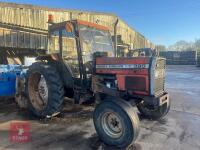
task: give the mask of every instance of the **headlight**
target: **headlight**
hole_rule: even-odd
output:
[[[164,77],[165,73],[164,69],[158,69],[156,70],[155,71],[155,78],[160,78]]]

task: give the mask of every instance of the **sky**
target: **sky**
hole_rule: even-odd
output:
[[[129,25],[138,31],[155,44],[161,44],[167,46],[171,45],[180,40],[193,41],[200,38],[200,0],[2,0],[5,2],[10,2],[28,4],[58,8],[74,9],[92,11],[102,12],[113,13],[117,15]]]

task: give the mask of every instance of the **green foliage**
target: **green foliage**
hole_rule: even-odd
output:
[[[198,39],[194,42],[188,42],[183,40],[179,41],[172,45],[167,48],[167,50],[172,51],[192,51],[196,50],[196,51],[200,52],[200,39]]]
[[[194,50],[194,43],[193,42],[189,42],[182,40],[180,41],[179,41],[174,44],[168,47],[170,48],[167,49],[171,50],[176,51],[190,51]]]
[[[166,51],[167,50],[165,46],[163,45],[157,45],[156,48],[158,51]]]

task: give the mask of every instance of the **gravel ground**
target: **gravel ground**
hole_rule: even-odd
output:
[[[30,115],[26,110],[19,110],[15,103],[10,100],[5,102],[0,101],[0,149],[31,149],[44,150],[44,149],[71,150],[113,150],[117,148],[109,147],[100,142],[95,132],[91,118],[93,108],[90,106],[85,107],[79,106],[67,107],[70,101],[66,101],[65,108],[63,114],[58,117],[50,119],[38,120]],[[152,121],[144,119],[141,119],[141,128],[139,137],[134,145],[129,149],[140,150],[199,150],[200,148],[200,81],[200,68],[196,68],[195,66],[168,66],[166,76],[166,86],[172,100],[172,107],[165,119],[158,121]],[[28,121],[30,124],[30,142],[22,143],[13,143],[9,141],[10,125],[12,121]]]

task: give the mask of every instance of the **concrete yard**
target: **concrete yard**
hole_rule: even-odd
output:
[[[85,107],[81,106],[73,106],[72,108],[68,106],[69,101],[65,102],[65,106],[63,113],[58,117],[50,119],[38,120],[30,115],[27,111],[19,109],[15,103],[9,102],[0,102],[0,149],[17,149],[22,150],[33,149],[42,150],[46,149],[71,150],[87,150],[91,149],[96,150],[105,150],[116,149],[103,145],[95,133],[91,117],[93,108],[90,106]],[[139,137],[136,142],[131,148],[135,150],[200,150],[200,68],[196,68],[195,66],[168,66],[166,76],[166,85],[167,89],[170,94],[172,102],[172,106],[169,113],[163,120],[157,121],[152,121],[141,118],[141,128]],[[22,143],[13,143],[9,141],[10,123],[14,121],[29,121],[31,127],[30,142]]]

